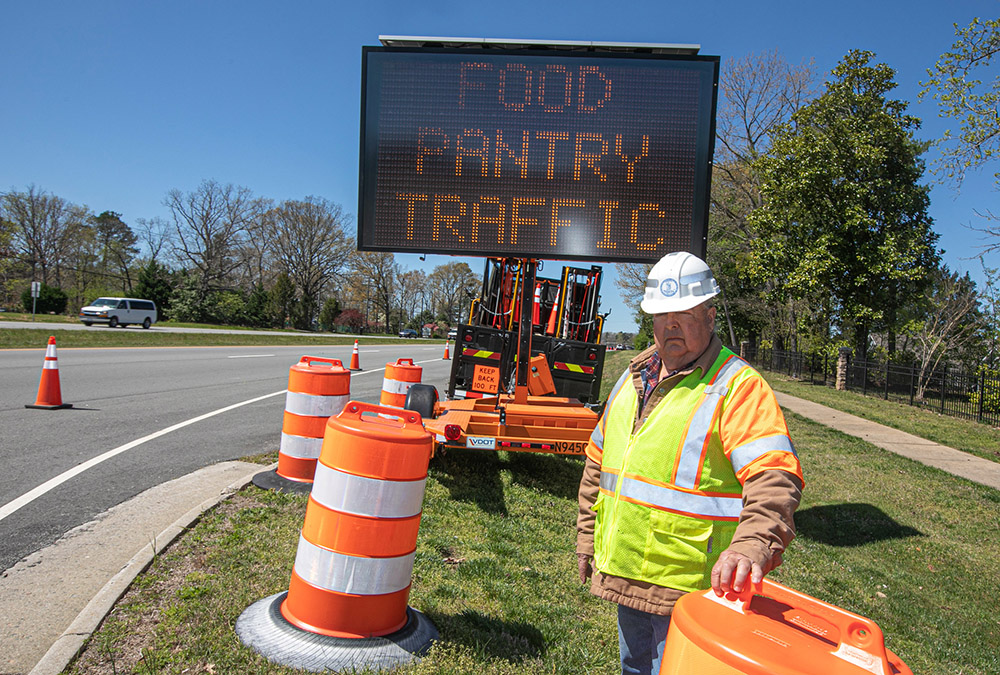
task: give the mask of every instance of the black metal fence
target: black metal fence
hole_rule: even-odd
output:
[[[905,364],[860,360],[848,357],[846,380],[847,389],[863,394],[903,403],[995,426],[1000,426],[1000,378],[995,371],[990,372],[983,368],[973,372],[943,365],[924,377],[922,390],[919,364]],[[836,383],[837,357],[825,355],[759,348],[746,350],[745,358],[757,368],[785,374],[801,381],[833,387]]]

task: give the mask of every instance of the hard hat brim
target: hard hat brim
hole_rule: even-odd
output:
[[[695,296],[691,295],[678,298],[644,298],[640,305],[641,310],[646,313],[652,315],[670,312],[675,312],[686,311],[706,302],[717,295],[719,292],[713,292],[708,294]]]

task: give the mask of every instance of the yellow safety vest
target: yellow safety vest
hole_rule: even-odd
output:
[[[632,433],[640,398],[631,382],[624,382],[609,402],[603,429],[600,492],[595,503],[595,567],[604,573],[686,591],[709,588],[712,566],[732,540],[742,508],[742,486],[735,472],[769,451],[794,452],[786,429],[776,429],[775,434],[737,449],[724,449],[718,423],[727,398],[742,381],[761,376],[730,350],[724,348],[707,373],[700,375],[698,369],[681,380],[657,405],[636,432]]]

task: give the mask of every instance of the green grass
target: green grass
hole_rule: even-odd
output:
[[[1000,672],[1000,624],[992,602],[1000,595],[1000,493],[919,464],[791,414],[787,420],[803,464],[807,487],[797,517],[798,535],[772,579],[874,620],[886,634],[887,646],[921,675],[984,675]],[[615,606],[589,595],[577,579],[574,550],[577,483],[583,466],[580,459],[541,455],[468,451],[439,456],[431,462],[409,601],[435,624],[442,637],[424,660],[401,671],[406,673],[535,674],[618,673]],[[139,576],[89,643],[70,673],[288,673],[240,644],[232,629],[237,618],[251,603],[287,588],[307,498],[277,494],[250,487],[211,511]],[[616,380],[627,353],[609,358],[608,380]]]
[[[829,387],[797,381],[776,373],[766,372],[765,376],[775,390],[843,411],[995,462],[1000,462],[1000,429],[965,419],[944,415],[934,411],[878,398],[865,396],[851,391],[838,391]]]
[[[170,333],[137,329],[111,329],[104,327],[94,327],[87,330],[0,329],[0,349],[25,348],[44,349],[50,335],[55,335],[59,347],[76,348],[169,347],[280,345],[336,345],[353,344],[355,337],[323,333],[304,333],[276,332],[265,335],[219,333]],[[393,343],[402,342],[413,343],[414,341],[387,336],[371,335],[359,338],[361,343]]]

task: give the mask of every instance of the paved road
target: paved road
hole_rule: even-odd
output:
[[[54,411],[24,409],[35,399],[45,350],[0,350],[0,467],[0,554],[0,570],[5,570],[24,557],[59,538],[64,533],[142,491],[214,463],[277,449],[289,367],[305,353],[350,363],[351,345],[304,349],[298,346],[134,349],[60,349],[58,353],[63,400],[74,405],[74,409]],[[441,361],[442,346],[417,343],[363,347],[361,354],[362,371],[352,375],[351,393],[354,399],[378,402],[385,363],[407,356],[424,367],[423,381],[444,389],[452,361]],[[97,464],[11,512],[11,508],[29,492],[85,462],[135,441],[206,413],[258,399],[144,442]]]

